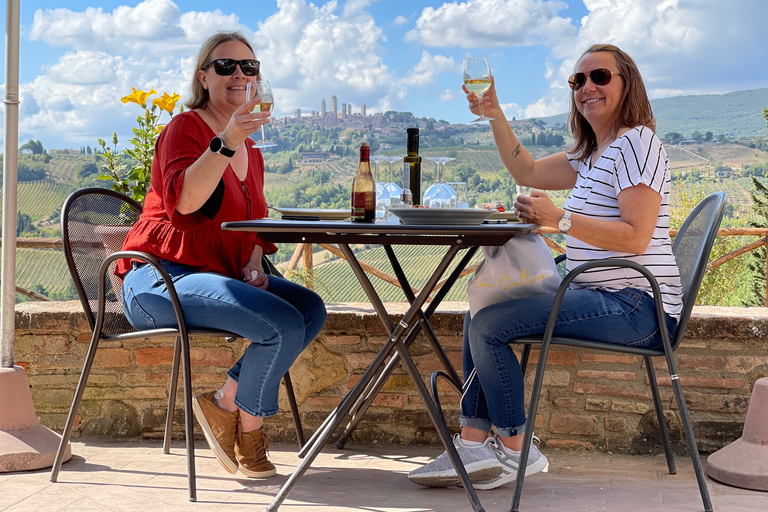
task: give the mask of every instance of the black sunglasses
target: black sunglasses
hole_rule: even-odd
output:
[[[201,70],[206,71],[212,64],[217,75],[226,76],[232,75],[235,73],[236,67],[239,64],[244,75],[249,76],[255,76],[259,74],[260,68],[260,61],[253,59],[248,59],[238,60],[226,58],[222,59],[217,59],[210,62],[202,67]]]
[[[568,80],[568,84],[573,91],[576,91],[585,85],[587,76],[588,75],[595,85],[602,86],[606,85],[610,83],[613,75],[623,76],[620,73],[611,71],[605,68],[598,68],[586,73],[582,72],[578,72],[571,75]]]

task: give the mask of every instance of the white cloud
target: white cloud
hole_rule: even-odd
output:
[[[408,18],[402,15],[398,15],[392,22],[392,25],[399,27],[404,25],[408,22]]]
[[[344,16],[350,16],[358,13],[363,11],[378,0],[346,0],[343,12]]]
[[[406,85],[425,86],[429,85],[434,82],[437,75],[447,71],[457,71],[456,64],[453,58],[440,55],[433,55],[423,50],[421,59],[408,74],[403,81]]]
[[[277,11],[252,29],[242,24],[237,16],[219,11],[182,13],[172,0],[146,0],[133,7],[121,6],[108,13],[99,7],[77,12],[67,9],[37,10],[29,35],[31,40],[72,49],[51,66],[33,84],[22,84],[25,93],[21,131],[35,133],[37,138],[66,138],[76,145],[93,144],[93,132],[107,138],[115,128],[126,141],[137,112],[120,103],[120,97],[129,93],[132,87],[179,93],[186,99],[196,53],[203,39],[218,30],[241,30],[252,42],[267,79],[273,80],[276,97],[276,114],[280,115],[298,108],[318,110],[321,100],[335,94],[341,102],[356,105],[366,103],[370,112],[385,108],[403,109],[407,89],[382,60],[384,33],[365,9],[377,0],[348,0],[342,15],[337,14],[338,3],[332,0],[318,6],[305,0],[276,0]]]
[[[560,114],[568,111],[568,107],[567,96],[564,101],[560,98],[545,97],[532,104],[527,105],[524,110],[518,109],[517,117],[522,118],[545,117]],[[508,111],[505,107],[505,113]]]
[[[511,46],[527,46],[543,43],[548,45],[565,37],[571,37],[575,31],[570,19],[557,16],[558,11],[567,8],[567,4],[558,0],[469,0],[463,3],[444,3],[439,8],[428,7],[424,9],[416,22],[416,27],[406,34],[406,41],[418,42],[426,46],[445,47],[481,48]]]
[[[41,40],[53,46],[68,46],[78,50],[90,50],[96,48],[108,51],[118,49],[133,48],[138,50],[160,39],[184,39],[184,33],[179,26],[180,14],[179,7],[170,0],[146,0],[135,7],[119,6],[110,13],[105,13],[102,8],[88,8],[82,12],[74,12],[68,9],[36,10],[30,34],[30,40]]]
[[[334,93],[341,103],[367,104],[370,111],[378,110],[380,105],[400,104],[404,90],[381,57],[383,43],[387,41],[383,32],[369,13],[357,11],[352,16],[336,15],[336,2],[330,2],[320,7],[302,0],[278,0],[278,12],[262,21],[254,38],[266,76],[280,84],[276,91],[276,110],[283,104],[287,107],[318,110],[322,98],[329,100]]]
[[[588,46],[597,43],[615,44],[632,56],[638,65],[651,98],[682,94],[697,94],[765,87],[764,74],[744,68],[743,62],[760,62],[764,57],[764,47],[754,44],[754,34],[764,33],[763,23],[768,16],[768,4],[762,0],[744,0],[737,2],[723,2],[716,0],[681,1],[677,0],[583,0],[589,13],[581,20],[577,35],[561,38],[553,48],[547,61],[550,88],[538,101],[526,107],[526,117],[551,115],[568,111],[568,92],[565,83],[579,57]]]
[[[445,102],[451,101],[455,100],[458,96],[458,92],[456,90],[452,89],[445,89],[441,95],[440,97],[440,101]]]

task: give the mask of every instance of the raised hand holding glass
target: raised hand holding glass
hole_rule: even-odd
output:
[[[467,89],[476,94],[480,102],[480,107],[481,113],[479,117],[471,122],[477,122],[494,120],[494,118],[486,117],[484,113],[482,98],[483,94],[490,88],[492,81],[491,69],[486,56],[473,56],[464,58],[463,80]]]

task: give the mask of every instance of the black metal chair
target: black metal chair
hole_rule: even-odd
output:
[[[62,465],[65,449],[69,442],[79,407],[100,341],[128,340],[164,336],[175,336],[175,344],[163,447],[163,452],[169,454],[179,372],[180,366],[183,373],[183,382],[189,499],[196,502],[196,473],[195,469],[191,374],[189,335],[224,337],[230,342],[237,338],[237,334],[221,331],[188,329],[176,291],[167,272],[155,258],[145,253],[134,251],[119,251],[130,227],[138,220],[143,207],[131,198],[114,191],[98,188],[85,188],[72,193],[65,201],[61,215],[62,244],[68,267],[93,334],[72,404],[69,412],[53,467],[50,480],[56,482]],[[123,312],[120,289],[121,281],[113,275],[116,261],[123,258],[138,258],[153,266],[168,284],[168,289],[179,327],[136,331],[127,320]],[[306,442],[289,373],[285,373],[284,380],[300,448]],[[266,273],[276,275],[280,273],[265,256],[261,262]]]
[[[524,344],[520,363],[524,375],[532,344],[540,345],[540,353],[528,413],[528,419],[536,417],[547,357],[550,345],[568,345],[581,348],[603,350],[643,356],[647,372],[655,410],[659,424],[669,473],[676,474],[674,458],[652,361],[653,357],[665,357],[679,410],[705,511],[712,512],[712,506],[679,377],[673,352],[682,341],[720,224],[724,215],[726,196],[724,192],[716,192],[703,200],[689,215],[675,237],[672,249],[680,272],[683,290],[683,308],[678,325],[671,340],[666,331],[660,288],[654,276],[643,266],[629,260],[610,259],[588,262],[576,268],[563,279],[555,298],[544,336],[512,339],[509,343]],[[566,290],[577,275],[598,267],[625,267],[634,269],[643,275],[652,287],[663,345],[660,349],[643,349],[582,339],[553,337],[554,323]],[[534,421],[527,421],[520,461],[520,468],[526,467],[533,434]],[[519,471],[510,512],[517,512],[526,471]],[[451,382],[443,372],[435,372],[432,376],[432,391],[439,410],[439,399],[437,393],[437,379],[442,377]],[[564,259],[564,255],[559,255],[556,261]]]

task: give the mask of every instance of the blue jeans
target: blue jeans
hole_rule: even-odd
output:
[[[492,426],[500,436],[514,436],[524,432],[526,421],[524,406],[524,380],[520,365],[509,343],[512,338],[543,334],[551,311],[555,293],[547,293],[495,304],[482,309],[473,318],[467,313],[464,324],[463,365],[465,384],[461,402],[461,426],[476,428],[490,433]],[[554,327],[554,336],[585,338],[606,343],[655,349],[663,344],[658,329],[653,298],[640,290],[627,288],[618,292],[611,292],[583,289],[567,290]],[[665,314],[667,327],[671,336],[678,322]]]
[[[322,298],[314,292],[284,278],[270,275],[267,289],[263,290],[238,280],[214,273],[202,272],[192,267],[164,260],[160,261],[170,275],[179,297],[189,329],[211,329],[228,331],[250,340],[250,344],[238,362],[229,370],[228,375],[239,383],[234,403],[241,409],[252,416],[265,417],[278,413],[278,393],[281,379],[301,352],[318,334],[326,320],[326,311]],[[177,323],[166,287],[158,273],[149,264],[135,265],[126,275],[122,289],[123,306],[128,320],[137,329],[176,327]]]

